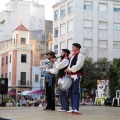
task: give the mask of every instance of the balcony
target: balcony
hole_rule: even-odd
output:
[[[29,80],[18,80],[18,86],[30,86],[30,84]]]
[[[16,50],[25,50],[32,51],[33,49],[32,45],[26,44],[13,44],[11,45],[6,48],[1,50],[0,53],[1,54],[2,54],[9,51]]]

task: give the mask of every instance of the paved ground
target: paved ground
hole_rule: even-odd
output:
[[[94,106],[81,106],[80,111],[83,114],[81,115],[72,115],[70,114],[53,111],[43,111],[42,108],[27,107],[25,108],[26,107],[22,107],[20,108],[21,107],[5,108],[0,108],[0,117],[11,118],[13,120],[56,120],[54,119],[59,120],[120,120],[120,107],[110,107],[98,106],[100,107]]]

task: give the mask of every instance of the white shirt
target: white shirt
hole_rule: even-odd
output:
[[[62,61],[58,63],[58,61],[55,65],[55,68],[59,70],[60,70],[68,66],[69,64],[69,60],[67,59],[63,59]]]
[[[71,62],[74,56],[73,55],[70,61],[70,63],[68,67],[69,71],[73,72],[74,73],[81,69],[83,67],[85,59],[85,56],[81,53],[79,53],[78,56],[76,64],[77,65],[73,65],[70,69]]]
[[[51,73],[52,74],[57,74],[58,72],[58,71],[55,67],[56,63],[57,64],[56,61],[53,65],[53,68],[47,69],[45,70]]]

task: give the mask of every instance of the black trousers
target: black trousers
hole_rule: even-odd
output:
[[[52,82],[52,84],[53,85],[49,86],[49,82],[44,83],[46,84],[46,101],[47,103],[46,110],[55,110],[55,88],[54,87],[55,83],[55,79],[53,77]]]

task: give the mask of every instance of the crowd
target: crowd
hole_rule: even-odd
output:
[[[9,98],[6,104],[2,101],[1,97],[0,100],[0,107],[4,107],[4,106],[8,107],[12,107],[13,105],[13,104]]]
[[[46,106],[46,102],[41,98],[36,98],[35,100],[31,99],[33,98],[25,99],[23,96],[22,99],[19,99],[16,104],[16,106],[25,107],[32,107],[30,106],[35,107],[45,107]]]
[[[36,98],[35,100],[31,99],[33,98],[25,99],[25,97],[22,97],[22,99],[20,99],[15,103],[14,101],[14,103],[10,101],[12,100],[8,99],[8,102],[7,100],[6,104],[3,102],[1,98],[0,99],[0,107],[6,107],[4,106],[9,107],[14,107],[12,106],[20,107],[44,107],[42,108],[46,107],[46,101],[45,101],[41,98]],[[94,105],[94,103],[92,99],[93,98],[85,99],[83,98],[80,104],[83,105]],[[59,101],[59,99],[57,98],[55,98],[55,102],[58,103]]]
[[[0,107],[6,107],[4,106],[9,107],[14,107],[12,106],[21,107],[32,107],[30,106],[37,107],[45,107],[46,105],[46,101],[42,100],[44,99],[37,98],[34,100],[30,98],[31,99],[25,99],[25,97],[20,98],[22,99],[18,99],[16,103],[14,101],[14,103],[10,101],[12,100],[8,99],[8,101],[6,103],[1,100],[3,99],[0,99]]]
[[[94,105],[93,99],[92,98],[88,99],[84,99],[84,97],[81,102],[81,105]]]

